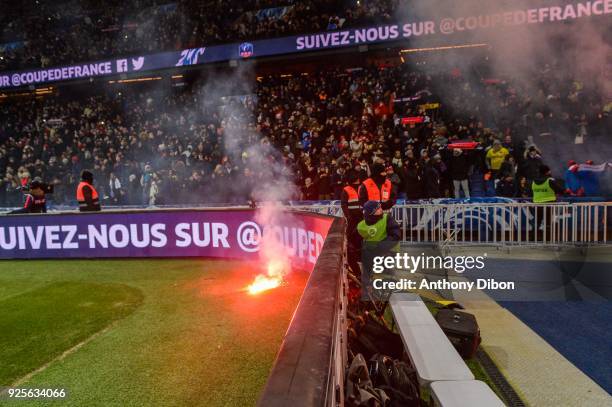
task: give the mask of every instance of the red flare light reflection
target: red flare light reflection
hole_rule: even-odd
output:
[[[268,263],[267,272],[257,275],[253,282],[246,288],[250,295],[256,295],[263,292],[280,286],[283,282],[283,277],[287,271],[286,269],[287,265],[285,261],[279,260],[273,260]]]

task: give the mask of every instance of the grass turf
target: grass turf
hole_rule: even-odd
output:
[[[0,261],[0,386],[9,386],[39,368],[45,367],[23,382],[19,387],[66,388],[69,396],[66,400],[50,403],[46,401],[28,402],[27,405],[76,405],[101,406],[158,405],[171,406],[194,405],[253,405],[262,389],[307,278],[303,273],[293,273],[288,285],[252,297],[242,290],[258,271],[254,263],[195,260],[129,260],[59,261]],[[61,357],[62,353],[89,338],[82,347]]]

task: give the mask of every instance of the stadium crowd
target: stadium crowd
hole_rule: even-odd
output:
[[[328,30],[390,21],[398,0],[311,0],[296,2],[289,0],[210,0],[201,2],[190,0],[179,0],[172,2],[161,2],[154,0],[141,0],[126,2],[114,0],[102,3],[90,1],[63,1],[57,2],[27,1],[17,3],[2,1],[3,14],[0,21],[0,70],[46,67],[131,54],[167,51],[239,41]]]
[[[609,124],[610,104],[604,105],[595,92],[582,92],[583,84],[571,82],[559,90],[557,82],[547,83],[545,70],[541,74],[541,88],[532,91],[497,80],[476,80],[472,75],[458,71],[427,74],[406,65],[394,67],[371,67],[348,70],[321,70],[313,74],[259,77],[251,94],[216,100],[206,93],[206,86],[197,82],[182,90],[127,90],[84,98],[73,94],[0,103],[0,206],[20,206],[22,196],[19,190],[36,176],[55,186],[52,203],[74,203],[74,189],[81,169],[91,169],[103,204],[153,205],[207,203],[245,203],[265,175],[260,166],[250,165],[246,146],[260,143],[273,145],[279,153],[265,158],[291,172],[298,188],[291,198],[306,200],[337,199],[351,172],[365,179],[374,163],[383,162],[400,198],[412,199],[468,196],[500,196],[529,198],[531,184],[543,163],[554,164],[538,146],[537,141],[552,137],[557,143],[573,144],[575,135],[588,135],[587,140],[604,140]],[[242,140],[237,148],[227,149],[228,136]],[[466,142],[467,149],[450,149],[448,143]],[[418,117],[421,123],[410,123],[409,117]],[[587,194],[595,195],[599,192],[592,188]]]

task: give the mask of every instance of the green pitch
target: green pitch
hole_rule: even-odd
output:
[[[0,405],[140,406],[145,405],[169,406],[216,405],[239,406],[254,405],[264,385],[306,281],[304,273],[293,273],[289,284],[257,296],[250,296],[243,290],[258,271],[254,263],[201,260],[75,260],[33,261],[0,261],[0,387],[17,385],[22,388],[65,388],[68,394],[67,399],[51,403],[47,401],[9,402],[6,395],[0,396]]]

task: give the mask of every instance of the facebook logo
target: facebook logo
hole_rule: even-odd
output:
[[[119,73],[127,72],[128,70],[128,63],[127,59],[120,59],[116,61],[117,71]]]

